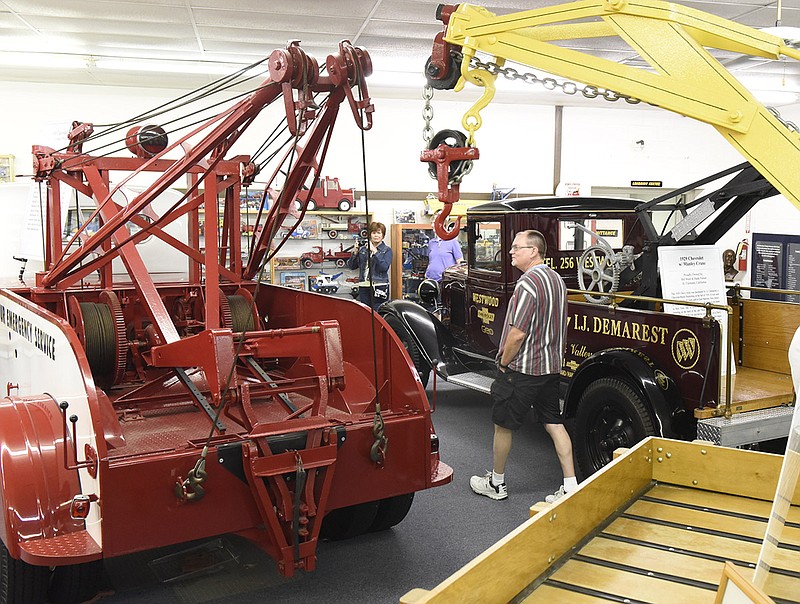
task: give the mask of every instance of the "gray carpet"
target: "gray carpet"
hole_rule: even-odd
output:
[[[187,545],[141,553],[107,561],[108,578],[114,593],[101,598],[101,603],[114,604],[145,602],[149,604],[186,603],[298,603],[303,602],[396,603],[403,594],[415,587],[432,588],[470,560],[527,519],[529,506],[559,488],[561,475],[551,441],[541,426],[529,421],[516,435],[506,474],[510,498],[497,502],[473,494],[468,485],[469,477],[491,468],[492,431],[489,399],[485,395],[446,384],[439,384],[434,424],[440,438],[442,459],[454,468],[454,481],[446,486],[418,493],[410,513],[403,522],[391,530],[369,534],[348,541],[321,543],[318,549],[317,571],[298,574],[289,579],[279,576],[272,560],[246,541],[233,536],[224,536],[224,543],[236,559],[216,573],[170,583],[160,583],[148,563],[161,556],[187,549]]]

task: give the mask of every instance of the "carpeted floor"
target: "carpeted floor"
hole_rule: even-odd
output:
[[[551,441],[541,426],[529,421],[516,435],[506,474],[510,498],[497,502],[473,494],[468,485],[469,476],[491,469],[492,429],[489,396],[447,384],[439,384],[433,423],[440,438],[442,459],[454,468],[454,480],[450,485],[418,493],[408,517],[394,529],[340,542],[319,544],[317,570],[285,579],[277,573],[273,560],[245,541],[232,536],[223,537],[223,545],[235,559],[214,574],[160,584],[151,565],[156,558],[187,549],[188,545],[137,554],[107,561],[108,578],[114,593],[101,597],[102,604],[233,603],[348,603],[391,604],[414,587],[431,588],[527,519],[529,506],[557,489],[562,477]]]

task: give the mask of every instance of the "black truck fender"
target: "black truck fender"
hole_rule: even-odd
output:
[[[379,314],[394,328],[398,321],[418,349],[423,361],[434,370],[446,363],[455,342],[453,338],[438,318],[418,304],[407,300],[392,300],[380,306]],[[387,317],[394,317],[397,321],[392,321]],[[401,338],[403,334],[398,334]]]
[[[585,360],[578,368],[568,383],[565,399],[565,415],[570,418],[575,415],[580,398],[584,390],[596,379],[614,376],[621,378],[641,394],[645,403],[649,405],[656,432],[661,437],[688,439],[694,438],[695,425],[692,417],[683,406],[678,387],[670,377],[662,371],[641,351],[624,348],[613,348],[600,351]]]

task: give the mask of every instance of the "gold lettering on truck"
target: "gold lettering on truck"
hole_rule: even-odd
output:
[[[499,297],[490,295],[477,293],[472,293],[472,299],[473,303],[487,306],[498,307],[499,305]]]
[[[656,326],[643,323],[612,318],[595,316],[591,317],[575,313],[568,317],[568,325],[574,330],[606,335],[611,337],[642,342],[647,342],[664,346],[670,331],[667,327]]]
[[[482,320],[483,323],[488,325],[490,323],[494,321],[495,317],[495,313],[490,312],[486,307],[483,307],[478,310],[477,317]]]

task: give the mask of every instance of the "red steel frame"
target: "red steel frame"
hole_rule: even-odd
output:
[[[12,556],[38,566],[68,565],[226,532],[238,532],[257,541],[275,558],[282,573],[314,569],[316,544],[325,511],[400,495],[450,482],[453,471],[440,461],[426,396],[402,345],[383,320],[358,303],[257,284],[256,277],[284,220],[292,213],[297,191],[320,173],[341,103],[347,101],[360,129],[370,129],[372,108],[363,78],[372,72],[367,52],[342,41],[338,53],[326,58],[327,75],[320,75],[316,61],[293,43],[269,56],[269,78],[255,93],[149,158],[91,157],[80,152],[92,126],[79,124],[65,153],[34,146],[36,179],[48,183],[45,271],[36,275],[36,286],[0,296],[65,333],[83,374],[91,418],[74,418],[75,423],[90,421],[98,440],[81,451],[69,444],[66,419],[51,409],[59,394],[11,397],[0,403],[0,414],[9,426],[28,409],[44,410],[19,436],[9,440],[8,451],[40,450],[41,465],[16,468],[13,454],[1,460],[3,508],[9,510],[0,535]],[[239,231],[239,192],[254,176],[254,166],[246,155],[225,159],[225,154],[264,107],[282,97],[298,151],[279,196],[257,229],[247,263],[242,262]],[[124,379],[105,391],[96,387],[81,344],[68,320],[77,303],[101,301],[108,291],[119,301],[118,332],[123,336]],[[103,543],[99,548],[79,522],[69,518],[70,498],[78,489],[75,472],[79,466],[102,478],[100,492],[88,495],[102,507]],[[188,282],[156,283],[135,245],[152,234],[189,258]],[[65,245],[61,240],[60,189],[65,185],[94,199],[101,226],[94,235],[79,231]],[[182,201],[151,223],[140,216],[154,200],[188,174],[191,186]],[[227,294],[253,301],[253,329],[234,334],[226,317]],[[153,184],[124,206],[111,199],[117,189],[142,171],[158,173]],[[11,479],[24,473],[36,475],[42,484],[57,483],[62,488],[34,501]],[[164,227],[183,216],[190,218],[187,244],[166,233]],[[164,156],[203,133],[209,132],[178,160]],[[124,263],[130,282],[116,282],[111,263],[118,256]],[[196,303],[185,324],[176,321],[174,307]],[[200,252],[199,209],[205,209],[205,250]],[[10,510],[30,510],[24,531]],[[317,110],[312,94],[329,93],[324,108]],[[219,198],[225,199],[221,233],[216,218]],[[46,431],[59,435],[50,442],[33,442]],[[370,341],[362,327],[371,319],[376,329]],[[113,187],[111,172],[131,173]],[[290,444],[275,444],[278,437],[289,437]],[[386,450],[386,436],[392,434],[392,450]],[[129,222],[142,229],[131,235]],[[381,456],[371,456],[380,441]],[[137,495],[145,489],[147,504]]]

